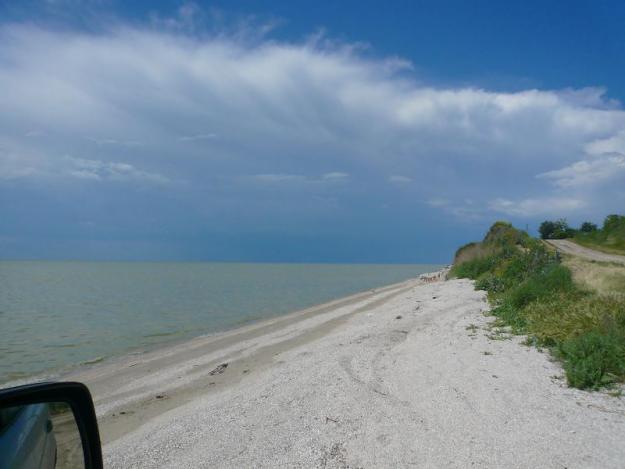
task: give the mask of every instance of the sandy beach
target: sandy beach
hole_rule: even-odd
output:
[[[560,366],[538,350],[521,344],[522,337],[513,337],[490,330],[485,295],[466,280],[427,282],[414,279],[217,335],[204,337],[149,352],[132,355],[69,376],[87,383],[92,389],[100,421],[106,468],[277,467],[622,467],[625,457],[625,400],[602,393],[583,392],[566,387]]]

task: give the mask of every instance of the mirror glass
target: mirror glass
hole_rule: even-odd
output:
[[[67,403],[59,402],[52,403],[41,403],[0,409],[0,469],[19,469],[34,468],[49,469],[84,468],[83,451],[78,427],[72,409]]]

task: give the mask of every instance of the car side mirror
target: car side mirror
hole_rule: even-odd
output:
[[[84,384],[73,382],[61,382],[26,385],[0,390],[0,469],[43,468],[71,468],[102,469],[103,465],[100,439],[94,406],[89,390]]]

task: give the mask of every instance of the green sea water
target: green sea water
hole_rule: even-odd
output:
[[[368,289],[398,282],[442,267],[438,265],[296,264],[109,262],[77,262],[1,261],[0,266],[0,383],[44,373],[58,372],[78,365],[173,341],[230,329],[252,321],[276,316]]]

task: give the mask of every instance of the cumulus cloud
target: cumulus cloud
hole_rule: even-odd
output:
[[[576,187],[585,185],[588,186],[604,182],[608,180],[622,178],[625,173],[625,155],[617,153],[612,154],[604,154],[589,160],[585,160],[576,162],[571,165],[561,169],[547,172],[538,175],[539,178],[544,178],[553,180],[554,184],[562,188]]]
[[[618,153],[625,154],[625,130],[622,130],[607,138],[595,140],[589,143],[586,147],[586,152],[591,155],[599,155],[613,153]]]
[[[170,23],[156,16],[147,28],[122,24],[94,33],[43,28],[25,24],[0,25],[0,178],[20,197],[17,180],[60,192],[78,182],[94,184],[101,190],[114,181],[124,181],[129,189],[136,184],[182,180],[187,182],[176,195],[178,203],[171,216],[205,220],[210,227],[243,205],[289,226],[295,215],[333,222],[329,217],[341,210],[363,224],[372,223],[372,207],[389,206],[380,217],[389,217],[395,207],[420,206],[419,210],[444,210],[460,218],[491,218],[501,213],[516,217],[541,216],[548,211],[608,210],[625,179],[622,169],[625,139],[625,112],[599,88],[505,92],[469,87],[445,87],[424,83],[406,60],[399,58],[370,58],[356,45],[324,40],[323,36],[288,43],[267,39],[268,27],[256,35],[241,35],[224,29],[215,34],[189,34],[202,14],[190,3]],[[319,198],[332,199],[333,212],[314,211],[311,203]],[[158,199],[162,184],[151,184],[155,204]],[[430,194],[445,194],[445,203]],[[270,198],[271,188],[281,195]],[[403,187],[394,191],[389,183]],[[277,219],[287,212],[291,218]]]

